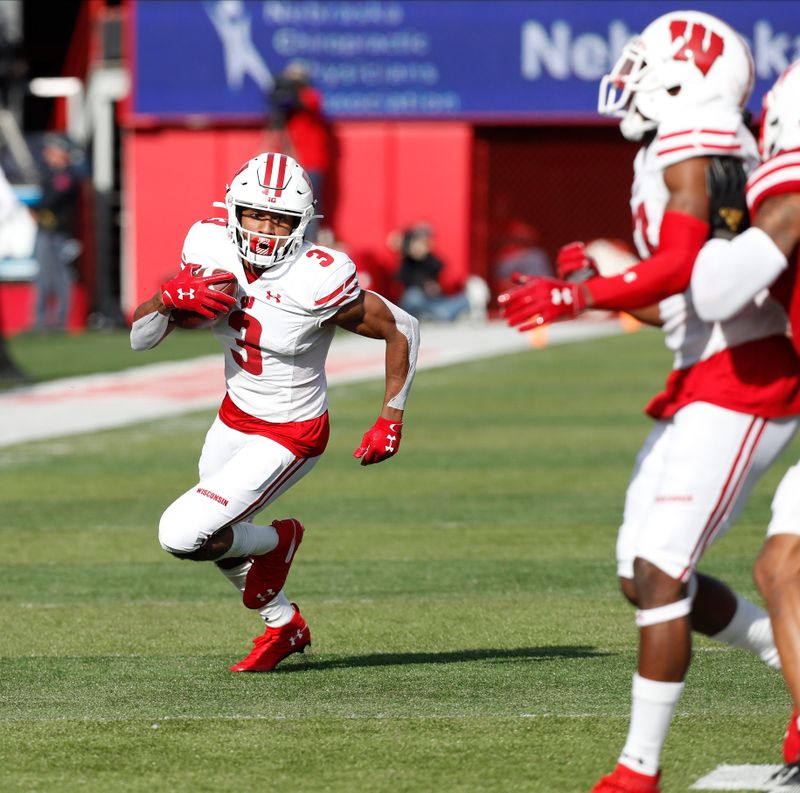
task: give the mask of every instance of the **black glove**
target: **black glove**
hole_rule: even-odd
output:
[[[715,156],[711,158],[706,174],[707,188],[709,199],[709,219],[711,230],[711,237],[730,239],[748,228],[750,223],[745,197],[746,176],[742,161],[736,158]]]

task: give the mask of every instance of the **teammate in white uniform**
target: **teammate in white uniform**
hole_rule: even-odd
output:
[[[732,241],[713,240],[706,244],[697,259],[692,276],[692,298],[699,315],[710,322],[725,322],[767,300],[778,299],[789,313],[794,346],[800,351],[800,281],[797,270],[800,265],[800,60],[785,70],[765,97],[759,151],[764,162],[750,175],[746,188],[747,205],[752,215],[753,226]],[[772,516],[765,544],[754,566],[755,579],[767,602],[785,679],[795,707],[784,739],[783,754],[788,767],[781,772],[779,780],[783,785],[800,782],[800,730],[798,726],[798,707],[800,703],[800,466],[800,462],[787,471],[779,486],[772,504]]]
[[[161,517],[158,537],[163,548],[179,558],[214,562],[241,593],[245,606],[258,611],[267,627],[248,656],[230,670],[256,672],[269,671],[290,653],[303,651],[310,642],[310,631],[298,608],[285,597],[283,585],[305,529],[296,518],[277,519],[267,526],[253,523],[253,517],[314,468],[328,441],[325,359],[337,326],[386,343],[386,390],[380,414],[353,455],[364,465],[380,462],[396,454],[400,442],[404,407],[415,370],[419,341],[419,322],[377,294],[360,289],[353,262],[344,253],[302,241],[305,230],[314,213],[314,198],[308,175],[294,159],[279,153],[263,153],[247,162],[235,175],[226,193],[227,219],[211,218],[194,224],[185,239],[180,273],[136,309],[130,337],[133,349],[151,349],[173,329],[174,309],[215,319],[212,330],[225,351],[226,396],[206,437],[199,464],[199,481],[169,506]],[[235,297],[214,289],[233,274],[237,284]]]
[[[734,157],[748,164],[755,159],[756,147],[741,117],[752,88],[752,60],[746,44],[734,30],[709,14],[688,11],[666,14],[652,23],[626,46],[614,70],[601,82],[599,111],[622,119],[621,130],[627,138],[646,142],[636,159],[632,203],[639,253],[647,258],[621,274],[574,283],[553,279],[531,279],[500,298],[508,321],[524,330],[555,320],[573,317],[590,307],[614,310],[642,309],[656,302],[668,346],[674,351],[674,367],[664,392],[652,400],[646,411],[658,421],[639,454],[627,494],[617,546],[618,573],[624,595],[637,606],[636,620],[640,630],[638,669],[633,681],[631,720],[627,740],[614,771],[594,786],[595,793],[622,791],[654,793],[659,790],[660,754],[690,661],[692,629],[755,652],[774,667],[778,660],[766,614],[719,582],[694,572],[703,552],[735,520],[754,484],[792,438],[800,411],[800,375],[796,356],[785,336],[786,316],[776,303],[766,303],[725,323],[705,323],[697,317],[687,290],[694,260],[709,235],[709,208],[705,174],[712,157]],[[584,258],[579,246],[571,245],[567,254]]]

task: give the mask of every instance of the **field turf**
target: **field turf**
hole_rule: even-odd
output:
[[[636,650],[634,616],[617,591],[613,555],[623,495],[635,453],[650,427],[640,408],[661,385],[670,361],[658,333],[643,332],[419,373],[412,396],[399,456],[385,464],[362,469],[350,455],[377,412],[383,390],[379,383],[332,388],[332,443],[317,468],[261,517],[296,515],[308,528],[286,588],[312,626],[312,653],[288,658],[273,675],[233,675],[227,666],[245,655],[260,626],[212,565],[176,561],[158,548],[155,530],[162,508],[194,481],[197,457],[211,411],[112,431],[0,449],[0,790],[110,793],[232,791],[384,792],[479,791],[584,792],[613,765],[624,739]],[[789,705],[780,677],[746,654],[701,639],[665,750],[663,791],[681,791],[719,764],[777,763]],[[797,441],[758,487],[739,524],[708,553],[703,568],[755,597],[749,568],[763,538],[772,490],[800,450]],[[89,336],[64,340],[69,353],[31,366],[41,378],[70,368],[69,355],[81,350],[76,370],[106,355]],[[22,360],[36,346],[22,338],[11,350]]]

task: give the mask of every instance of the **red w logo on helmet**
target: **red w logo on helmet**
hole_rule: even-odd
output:
[[[706,76],[715,61],[724,51],[724,41],[720,35],[712,31],[706,43],[706,39],[708,32],[705,26],[696,23],[692,24],[691,35],[688,39],[686,33],[688,24],[685,20],[675,20],[670,23],[670,31],[673,43],[682,37],[683,43],[673,56],[676,60],[691,61]]]

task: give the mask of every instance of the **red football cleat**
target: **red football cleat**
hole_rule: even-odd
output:
[[[661,771],[654,775],[641,774],[621,764],[617,764],[613,772],[600,780],[593,788],[591,793],[661,793],[658,784]]]
[[[800,731],[798,728],[798,709],[794,705],[790,720],[785,731],[783,745],[783,756],[786,764],[792,764],[800,762]]]
[[[292,603],[295,612],[290,622],[285,625],[275,628],[267,627],[262,635],[253,639],[254,648],[247,657],[229,668],[231,672],[267,672],[273,670],[283,659],[292,654],[298,652],[302,653],[311,642],[311,635],[308,625],[300,613],[297,605]]]
[[[270,552],[252,557],[253,564],[247,574],[243,596],[243,602],[246,607],[252,609],[262,608],[280,592],[284,585],[294,557],[304,535],[304,528],[300,521],[293,518],[272,521],[271,525],[276,529],[278,536],[278,545]]]

